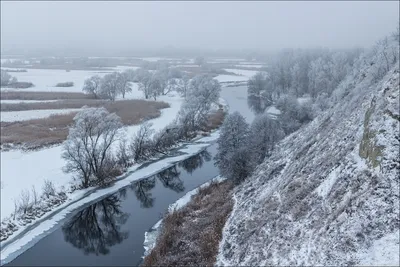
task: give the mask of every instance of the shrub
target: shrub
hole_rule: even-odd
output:
[[[57,82],[56,87],[70,87],[74,86],[74,83],[72,82],[64,82],[60,83],[58,83]]]

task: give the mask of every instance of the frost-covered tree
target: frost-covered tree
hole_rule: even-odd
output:
[[[149,83],[148,88],[148,93],[155,101],[157,98],[157,97],[164,94],[164,89],[166,88],[167,84],[166,76],[161,72],[157,71],[151,74]]]
[[[251,151],[254,159],[253,163],[258,165],[263,161],[265,157],[269,155],[273,149],[276,143],[284,137],[284,132],[278,120],[272,119],[267,112],[256,117],[253,121],[250,127],[249,140],[249,148]]]
[[[183,104],[180,111],[178,115],[178,120],[181,125],[189,131],[193,131],[198,129],[204,126],[207,121],[207,116],[211,108],[212,104],[217,103],[220,95],[221,87],[218,81],[207,75],[200,75],[195,77],[191,80],[186,100]]]
[[[298,100],[294,96],[290,95],[286,95],[277,100],[276,106],[282,113],[278,116],[285,134],[289,134],[297,130],[304,123],[311,121],[313,117],[311,106],[306,104],[304,105],[299,104]]]
[[[6,86],[17,82],[17,80],[16,78],[11,76],[8,72],[2,69],[1,72],[0,83],[1,81],[1,86]]]
[[[186,74],[182,76],[182,78],[178,80],[177,89],[176,89],[179,94],[186,99],[186,98],[190,83],[190,77]]]
[[[125,94],[131,92],[132,92],[132,90],[130,82],[134,79],[132,76],[133,75],[130,69],[127,70],[119,74],[118,77],[120,85],[119,86],[119,93],[121,93],[123,98],[125,98]]]
[[[248,176],[251,171],[251,164],[250,153],[248,148],[249,126],[242,115],[238,112],[234,112],[234,113],[227,115],[220,129],[220,135],[217,141],[218,147],[218,151],[215,158],[215,163],[219,168],[221,175],[238,183]]]
[[[151,96],[150,86],[151,84],[152,74],[148,71],[144,69],[138,69],[136,72],[136,79],[138,82],[139,87],[138,89],[144,93],[145,99],[149,99]]]
[[[271,86],[270,81],[266,74],[262,72],[259,72],[248,80],[248,102],[251,109],[256,113],[261,113],[269,106],[273,104],[272,97],[272,90]]]
[[[111,150],[111,146],[119,137],[119,130],[123,125],[120,118],[114,113],[110,113],[103,107],[101,108],[86,108],[79,112],[74,118],[74,125],[70,128],[68,138],[64,143],[62,156],[67,162],[64,171],[68,173],[77,173],[79,178],[82,180],[82,184],[85,188],[89,186],[92,178],[96,182],[103,183],[105,179],[110,178],[110,176],[115,169],[115,157]]]
[[[101,98],[109,99],[110,100],[115,101],[117,95],[121,93],[122,91],[122,87],[123,85],[121,77],[121,73],[115,72],[108,74],[103,77],[100,88],[100,94],[99,94]]]
[[[101,83],[102,80],[100,76],[96,75],[85,80],[84,83],[82,90],[86,93],[91,94],[93,94],[95,98],[97,98],[99,94]]]

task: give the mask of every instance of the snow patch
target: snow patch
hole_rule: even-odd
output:
[[[400,266],[400,252],[399,254],[400,246],[400,234],[399,230],[395,231],[395,232],[388,234],[384,236],[380,239],[374,241],[372,245],[366,250],[360,253],[359,258],[360,259],[358,265],[365,266]]]
[[[35,110],[13,111],[4,111],[0,112],[1,121],[5,122],[9,122],[22,121],[34,119],[40,119],[50,117],[51,115],[55,115],[66,114],[78,111],[82,109],[49,109],[47,110]]]

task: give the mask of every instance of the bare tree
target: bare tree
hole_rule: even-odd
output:
[[[109,178],[113,170],[115,158],[111,150],[111,146],[119,137],[119,130],[123,125],[120,118],[114,113],[110,114],[104,107],[101,108],[88,108],[81,111],[74,117],[74,125],[70,129],[68,137],[64,144],[62,157],[67,161],[64,171],[78,173],[84,187],[88,187],[92,176],[98,180],[101,184],[107,178]]]
[[[133,158],[135,162],[145,159],[151,152],[152,150],[151,141],[151,137],[154,131],[151,127],[152,127],[152,123],[144,122],[141,126],[139,130],[132,139],[132,141],[130,145],[130,148],[133,154]]]
[[[125,138],[119,143],[119,147],[117,153],[117,157],[118,163],[119,165],[124,167],[125,168],[129,167],[131,163],[128,148],[127,141]]]
[[[23,190],[20,195],[20,206],[24,214],[31,208],[30,196],[30,192],[27,190]]]
[[[89,78],[84,81],[84,85],[82,90],[87,93],[92,94],[97,98],[98,97],[101,84],[101,80],[100,76],[96,75]]]
[[[38,196],[34,185],[32,185],[32,189],[31,192],[32,190],[33,203],[36,204],[37,204],[38,198]]]
[[[45,179],[44,184],[42,188],[43,193],[48,199],[50,196],[54,196],[56,192],[55,187],[52,181],[48,180],[46,180]]]

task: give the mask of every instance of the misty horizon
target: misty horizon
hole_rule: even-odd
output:
[[[153,51],[193,50],[206,51],[232,51],[245,50],[270,51],[289,48],[326,47],[336,49],[352,47],[369,47],[385,35],[395,30],[399,20],[399,5],[398,1],[378,2],[226,2],[55,2],[19,2],[1,1],[1,41],[2,51],[78,51],[88,53],[114,53],[132,51],[148,52]]]

